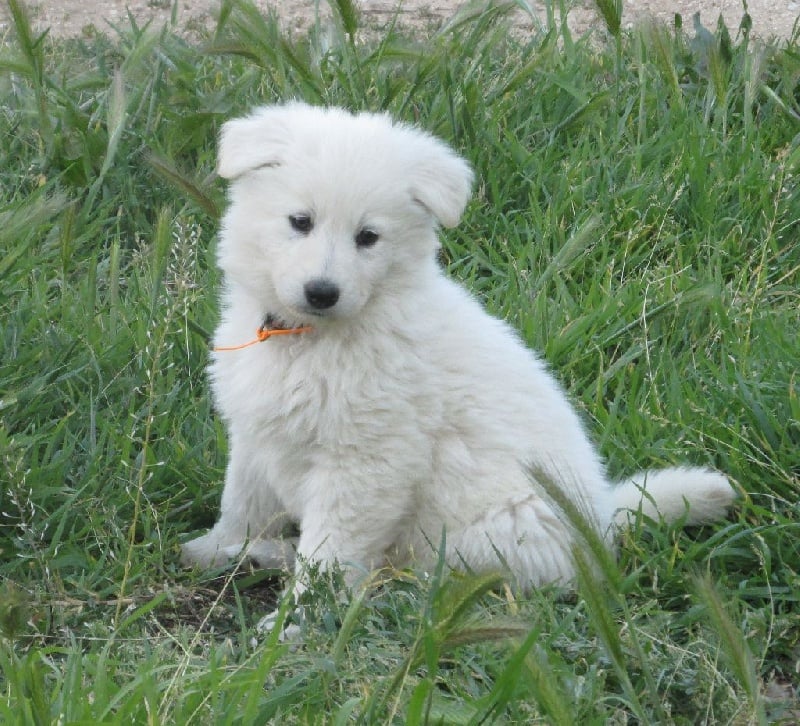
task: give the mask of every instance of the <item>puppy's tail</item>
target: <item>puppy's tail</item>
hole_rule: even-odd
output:
[[[616,511],[614,518],[617,525],[623,525],[627,522],[631,512],[642,511],[644,515],[655,519],[662,518],[667,521],[675,521],[685,516],[686,524],[690,525],[706,523],[724,518],[729,507],[738,496],[725,475],[703,468],[678,467],[655,471],[642,472],[618,484],[614,489]]]

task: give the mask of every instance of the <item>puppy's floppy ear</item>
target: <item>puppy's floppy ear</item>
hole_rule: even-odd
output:
[[[412,184],[411,191],[413,199],[428,210],[440,224],[446,227],[454,227],[459,221],[471,194],[473,173],[468,163],[445,144],[430,136],[421,137],[416,153],[416,160],[412,165]]]
[[[230,180],[259,167],[280,165],[291,135],[290,126],[287,122],[287,117],[291,112],[289,106],[269,106],[259,109],[250,116],[229,121],[222,126],[219,143],[217,173],[224,178]]]

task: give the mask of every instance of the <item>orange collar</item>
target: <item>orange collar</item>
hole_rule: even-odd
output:
[[[309,326],[304,326],[292,328],[282,327],[280,321],[274,316],[270,314],[266,316],[264,322],[257,330],[255,339],[243,344],[232,346],[224,346],[214,347],[214,351],[224,352],[227,351],[234,351],[246,348],[266,340],[273,336],[280,335],[298,334],[311,331],[313,328]]]

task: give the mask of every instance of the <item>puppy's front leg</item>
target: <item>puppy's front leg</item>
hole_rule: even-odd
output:
[[[279,537],[288,519],[279,500],[269,484],[266,468],[251,452],[258,451],[257,445],[248,441],[241,441],[234,437],[231,442],[231,453],[226,473],[221,505],[220,517],[214,527],[204,535],[185,543],[182,547],[182,563],[187,566],[198,565],[204,567],[221,566],[240,555],[246,555],[257,561],[264,568],[292,566],[294,560],[294,542]]]
[[[394,538],[392,534],[396,528],[396,523],[388,521],[379,524],[361,517],[359,521],[351,510],[349,517],[343,519],[333,510],[323,511],[315,510],[306,514],[301,523],[301,534],[298,542],[295,569],[295,594],[298,595],[306,589],[308,570],[316,568],[325,571],[337,564],[342,568],[346,583],[350,586],[366,573],[385,564],[385,553]],[[363,511],[370,511],[368,505]]]
[[[381,488],[377,491],[373,480],[363,487],[358,487],[352,477],[348,477],[346,485],[338,486],[330,477],[324,481],[325,489],[316,491],[320,496],[309,498],[309,503],[301,518],[301,533],[298,544],[292,597],[296,608],[302,613],[301,596],[309,587],[309,573],[317,568],[324,571],[336,565],[342,567],[346,583],[350,588],[371,571],[386,564],[386,554],[401,536],[412,500],[404,501],[402,486]],[[264,617],[257,626],[262,631],[274,629],[278,618],[277,611]],[[295,638],[299,632],[297,625],[285,626],[283,638]]]
[[[315,521],[312,526],[304,522],[297,549],[294,581],[290,594],[291,599],[290,612],[294,613],[294,620],[302,620],[304,616],[304,607],[301,602],[302,596],[310,586],[309,577],[312,570],[317,569],[324,571],[338,565],[342,567],[346,585],[351,588],[367,572],[383,564],[383,557],[373,554],[368,543],[362,541],[360,548],[356,542],[343,539],[340,531],[330,529],[327,523]],[[262,618],[257,624],[257,630],[263,632],[272,631],[280,621],[280,607]],[[300,626],[295,623],[283,623],[280,640],[294,640],[301,634]]]
[[[347,538],[342,536],[342,529],[332,528],[324,516],[319,517],[315,515],[303,521],[301,536],[298,541],[294,581],[290,594],[291,599],[290,612],[294,613],[293,620],[302,620],[304,615],[304,607],[301,602],[302,596],[309,587],[310,572],[316,569],[324,571],[338,565],[342,568],[346,584],[350,588],[367,572],[383,564],[383,555],[368,542],[362,538]],[[256,627],[258,631],[267,632],[272,631],[280,621],[280,608],[261,618]],[[283,623],[280,640],[295,640],[300,634],[300,626],[295,623]]]

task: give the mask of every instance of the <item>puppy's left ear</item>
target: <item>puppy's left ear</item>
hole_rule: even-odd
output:
[[[432,137],[426,137],[417,152],[416,157],[417,161],[412,166],[412,183],[411,192],[414,200],[429,211],[441,225],[448,228],[457,225],[471,194],[473,173],[468,163],[445,144]]]
[[[273,158],[273,149],[265,148],[260,137],[263,133],[262,125],[253,117],[230,120],[223,125],[220,136],[217,166],[217,174],[225,179],[231,180],[258,166],[265,165],[278,160]]]
[[[228,121],[222,126],[219,143],[217,172],[222,178],[231,180],[247,172],[261,167],[280,166],[284,161],[284,157],[292,135],[292,119],[302,105],[298,104],[267,106],[257,109],[249,116]]]

